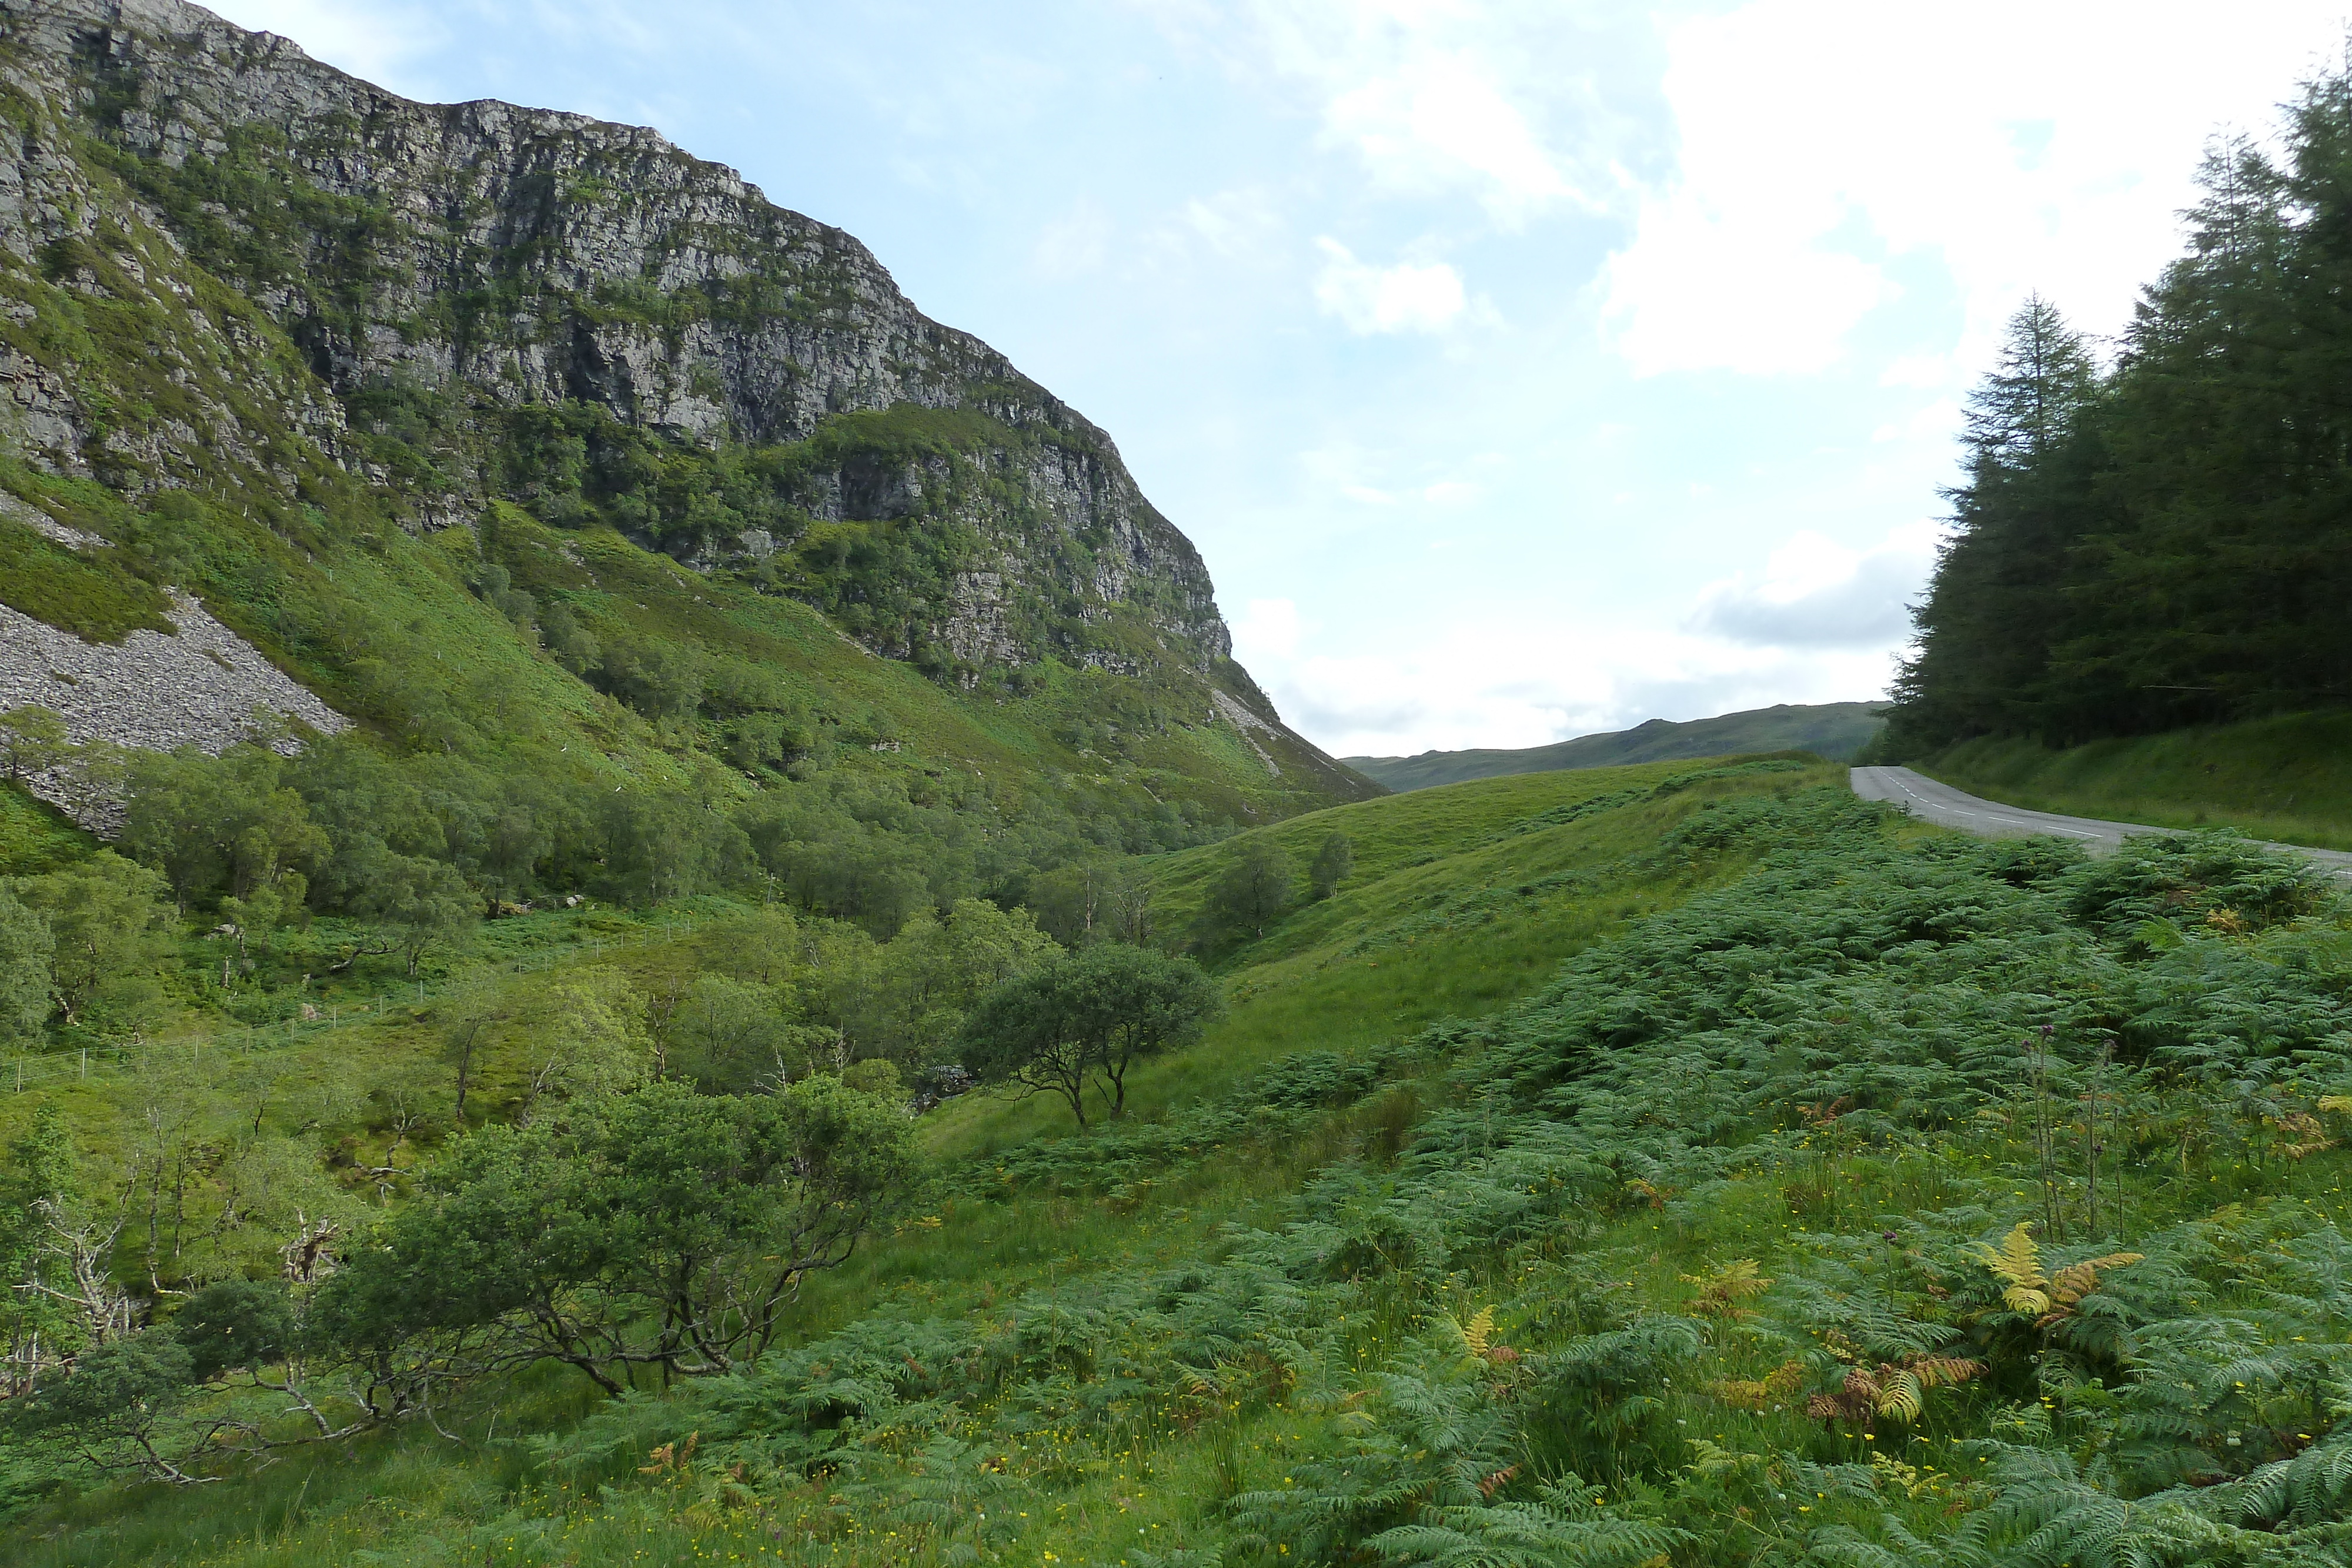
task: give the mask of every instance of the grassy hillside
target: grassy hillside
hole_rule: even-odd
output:
[[[1655,718],[1627,731],[1584,736],[1549,746],[1514,750],[1478,749],[1425,753],[1407,758],[1349,758],[1346,765],[1393,790],[1412,790],[1473,779],[1559,769],[1608,767],[1774,750],[1805,750],[1832,761],[1845,761],[1859,754],[1882,728],[1881,704],[1852,703],[1822,705],[1786,705],[1680,723]]]
[[[1423,1113],[1428,1065],[1409,1041],[1434,1022],[1482,1017],[1528,994],[1565,958],[1751,863],[1752,842],[1676,843],[1676,830],[1727,805],[1835,786],[1828,771],[1781,763],[1724,776],[1669,766],[1548,776],[1366,802],[1262,831],[1305,845],[1343,830],[1360,846],[1356,873],[1330,901],[1297,907],[1264,939],[1222,959],[1232,1011],[1199,1047],[1142,1070],[1125,1124],[1075,1139],[1058,1104],[973,1096],[949,1103],[922,1124],[945,1181],[935,1229],[919,1226],[808,1286],[801,1332],[811,1336],[900,1305],[959,1316],[1120,1260],[1213,1257],[1223,1225],[1277,1218],[1285,1197],[1320,1165],[1397,1147]],[[357,1222],[403,1185],[353,1180],[355,1169],[413,1166],[448,1136],[452,1065],[436,984],[427,1005],[344,1010],[344,1027],[309,1026],[279,1044],[208,1056],[167,1052],[40,1092],[0,1097],[0,1141],[22,1135],[40,1103],[60,1106],[77,1127],[91,1170],[140,1162],[143,1124],[177,1118],[220,1127],[220,1154],[244,1157],[229,1124],[248,1118],[283,1159],[288,1139],[330,1156],[314,1176],[281,1178],[294,1199]],[[346,1561],[337,1553],[464,1540],[488,1517],[529,1497],[535,1511],[555,1499],[556,1472],[510,1448],[503,1459],[403,1430],[362,1442],[357,1467],[308,1458],[188,1497],[99,1493],[26,1522],[19,1541],[59,1562]],[[532,1067],[531,1010],[574,977],[617,972],[642,993],[683,972],[738,972],[763,915],[706,898],[686,912],[691,931],[656,916],[542,915],[497,923],[507,946],[477,974],[524,1026],[497,1036],[475,1069],[486,1101]],[[558,1378],[477,1390],[458,1422],[560,1434],[595,1406]],[[1173,908],[1242,846],[1219,846],[1149,862]],[[653,1542],[672,1549],[697,1531],[663,1490],[638,1488],[626,1501]],[[30,1543],[68,1518],[72,1542]],[[277,1481],[299,1471],[299,1515]],[[1126,1172],[1117,1196],[1095,1188],[1111,1168]],[[280,1522],[256,1535],[254,1509]],[[369,1499],[407,1498],[388,1512]]]
[[[2299,715],[2099,741],[2066,749],[2049,748],[2025,739],[1987,738],[1965,742],[1912,764],[1924,773],[1986,798],[2032,809],[2177,828],[2229,825],[2267,841],[2352,850],[2352,714]]]
[[[99,1489],[44,1504],[15,1523],[10,1558],[31,1564],[900,1563],[1518,1564],[2327,1563],[2347,1522],[2345,1187],[2352,912],[2292,864],[2225,839],[2141,841],[2096,863],[2064,845],[1954,840],[1856,800],[1820,769],[1733,767],[1504,782],[1340,809],[1327,821],[1364,845],[1361,878],[1223,961],[1235,1010],[1223,1036],[1160,1068],[1150,1107],[1079,1137],[1043,1113],[967,1101],[927,1126],[941,1171],[932,1207],[803,1294],[793,1343],[743,1371],[607,1403],[552,1372],[456,1390],[423,1422],[198,1489]],[[1429,1027],[1383,977],[1400,961],[1433,983],[1501,961],[1566,956],[1534,993]],[[1304,987],[1330,983],[1311,1006],[1339,1049],[1290,1049]],[[1212,875],[1191,851],[1157,864],[1171,899]]]

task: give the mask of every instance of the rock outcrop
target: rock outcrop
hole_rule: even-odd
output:
[[[1113,669],[1164,658],[1199,672],[1270,716],[1263,695],[1229,664],[1230,642],[1197,551],[1139,493],[1108,437],[977,340],[924,318],[857,239],[771,203],[734,171],[690,157],[651,131],[490,101],[436,106],[411,102],[311,59],[289,39],[245,31],[178,0],[0,0],[0,76],[27,112],[23,145],[0,153],[0,243],[17,263],[76,279],[80,246],[111,246],[111,261],[136,275],[147,234],[112,235],[66,141],[93,137],[154,235],[229,282],[286,330],[331,398],[264,364],[247,391],[343,464],[396,482],[377,429],[384,404],[437,399],[443,425],[417,445],[429,480],[398,486],[414,527],[462,521],[499,493],[541,501],[540,477],[503,471],[491,426],[511,410],[584,404],[666,441],[786,447],[811,443],[839,415],[909,409],[977,416],[950,455],[819,442],[797,462],[793,498],[800,521],[912,524],[953,541],[907,625],[853,630],[879,651],[907,657],[921,643],[959,666],[1032,662],[1047,654]],[[68,472],[111,465],[150,484],[267,439],[204,393],[207,365],[184,367],[194,406],[132,426],[115,409],[93,410],[53,362],[19,351],[1,364],[20,447]],[[795,541],[722,525],[649,528],[648,538],[687,560],[768,553]],[[194,334],[237,356],[236,317],[164,290],[160,307],[190,306]]]

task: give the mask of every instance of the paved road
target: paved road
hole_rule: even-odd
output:
[[[1922,820],[1987,837],[2055,836],[2078,841],[2092,854],[2112,853],[2127,836],[2172,831],[2160,828],[2041,812],[1986,800],[1965,793],[1902,767],[1867,767],[1850,769],[1852,787],[1862,799],[1892,802]],[[2352,853],[2296,846],[2273,846],[2290,849],[2307,856],[2333,876],[2352,881]]]

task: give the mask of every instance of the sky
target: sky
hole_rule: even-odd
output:
[[[1883,695],[1936,555],[1965,395],[1991,365],[2006,318],[2034,291],[2109,343],[2178,244],[2200,152],[2218,133],[2266,134],[2300,82],[2345,56],[2347,2],[1719,0],[1653,5],[1542,0],[222,0],[218,11],[414,99],[496,98],[654,126],[691,152],[740,169],[775,202],[857,235],[927,315],[980,336],[1111,434],[1148,497],[1202,549],[1243,660],[1297,729],[1338,756],[1535,745],[1641,721]]]

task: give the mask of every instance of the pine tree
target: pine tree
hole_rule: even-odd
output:
[[[2099,389],[2098,371],[2086,347],[2050,302],[2035,294],[2012,315],[1997,366],[1970,399],[1964,437],[1969,477],[1948,494],[1956,531],[1939,560],[1928,600],[1916,610],[1919,650],[1897,680],[1896,744],[1922,750],[1978,733],[2042,728],[2037,702],[2054,642],[2066,629],[2068,606],[2063,591],[2068,548],[2083,525],[2090,441],[2083,425]]]

